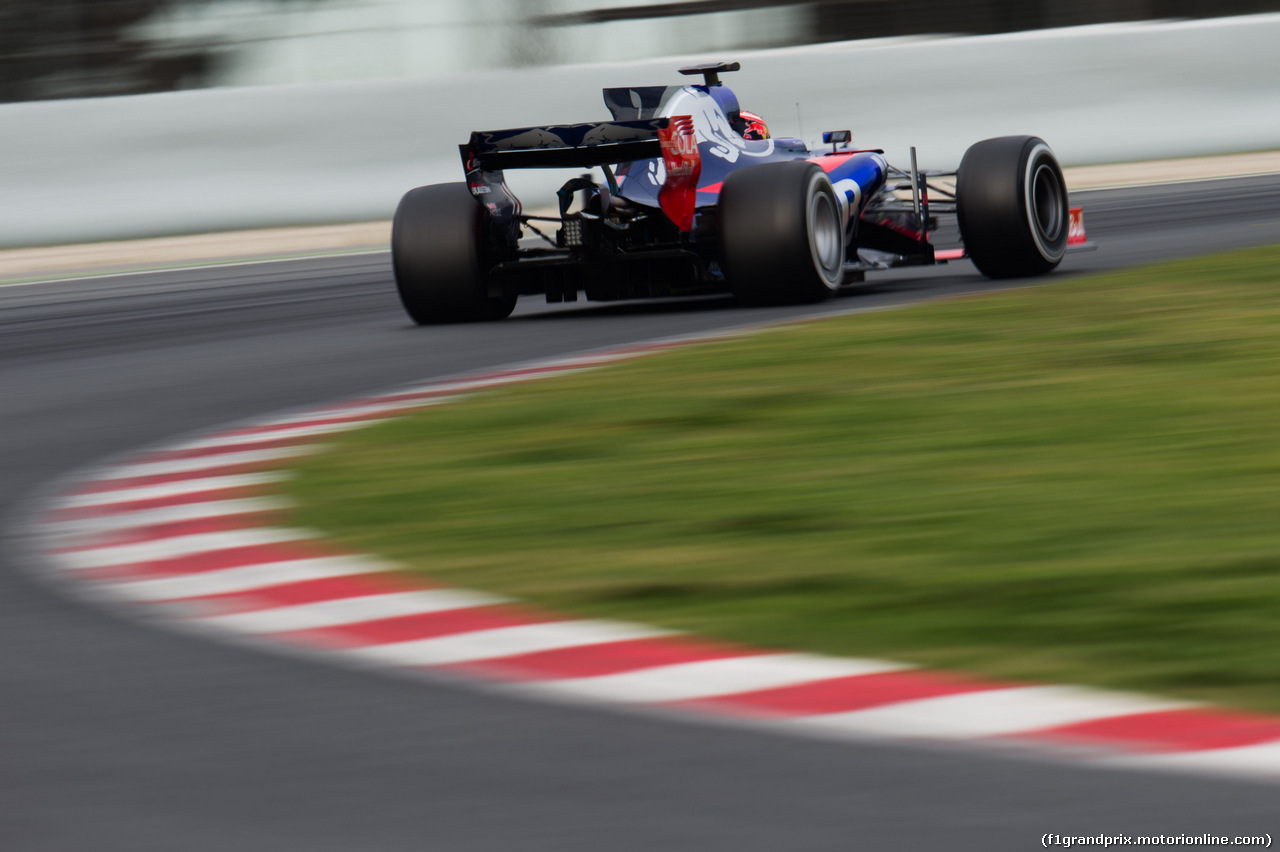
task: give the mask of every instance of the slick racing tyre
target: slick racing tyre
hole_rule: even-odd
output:
[[[815,302],[834,294],[843,282],[846,247],[840,211],[829,177],[816,165],[803,160],[750,166],[729,174],[718,199],[723,271],[740,302],[753,305]]]
[[[427,324],[505,319],[512,312],[516,296],[490,297],[488,290],[488,271],[499,259],[487,214],[474,199],[465,182],[418,187],[405,194],[395,212],[391,242],[393,268],[398,292],[405,310],[417,324]]]
[[[975,266],[988,277],[1005,278],[1041,275],[1058,266],[1066,250],[1069,229],[1068,194],[1061,169],[1050,147],[1039,137],[1011,136],[983,140],[968,148],[958,169],[956,190],[958,223],[964,245]]]

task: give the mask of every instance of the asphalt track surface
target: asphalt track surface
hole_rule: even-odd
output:
[[[658,338],[778,319],[893,305],[993,288],[967,263],[881,276],[859,294],[814,307],[746,311],[727,301],[548,306],[526,300],[501,324],[416,329],[405,319],[394,294],[387,255],[377,254],[0,287],[0,524],[0,850],[30,850],[635,850],[1028,849],[1046,834],[1280,834],[1276,786],[1231,780],[1118,771],[952,750],[825,742],[585,708],[524,702],[453,684],[397,679],[215,643],[126,619],[67,597],[41,581],[21,528],[25,512],[50,482],[111,455],[233,420],[415,381]],[[1280,243],[1280,176],[1076,194],[1099,252],[1070,256],[1058,273],[1037,283],[1069,287],[1077,274],[1249,245]]]

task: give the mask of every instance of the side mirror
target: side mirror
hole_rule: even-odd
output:
[[[839,144],[847,144],[851,142],[852,138],[851,130],[847,130],[827,131],[822,134],[822,140],[824,144],[831,144],[833,153],[837,151]]]

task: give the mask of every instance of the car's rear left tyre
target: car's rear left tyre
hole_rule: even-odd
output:
[[[406,312],[417,324],[428,324],[504,319],[513,311],[516,296],[490,297],[488,287],[489,271],[500,259],[489,218],[484,210],[474,199],[465,182],[418,187],[403,195],[394,216],[391,243],[392,260],[397,289]]]
[[[993,278],[1034,276],[1053,270],[1065,255],[1069,232],[1068,194],[1062,171],[1051,149],[1040,137],[1011,136],[984,140],[969,147],[958,168],[956,186],[958,223],[967,253],[981,273]]]
[[[816,302],[835,293],[843,282],[846,249],[840,209],[829,177],[816,165],[805,160],[756,165],[730,173],[722,188],[719,200],[719,214],[723,269],[736,297],[748,305]]]

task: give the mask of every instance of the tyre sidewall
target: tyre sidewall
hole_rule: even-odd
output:
[[[846,249],[840,210],[833,186],[827,174],[815,165],[805,191],[806,216],[805,227],[809,249],[809,262],[812,266],[815,279],[811,285],[815,296],[821,297],[835,293],[843,282],[844,266]]]
[[[829,177],[817,165],[805,160],[749,166],[730,175],[721,191],[719,208],[723,267],[736,296],[747,304],[778,304],[820,301],[835,292],[843,282],[843,268],[846,248],[839,207]]]
[[[1038,254],[1045,262],[1056,266],[1064,256],[1068,240],[1069,222],[1065,181],[1060,167],[1048,144],[1033,136],[1025,147],[1019,169],[1023,176],[1022,209],[1027,230]]]

